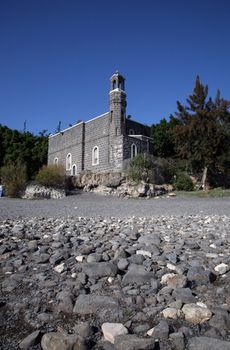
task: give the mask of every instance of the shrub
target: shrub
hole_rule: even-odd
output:
[[[63,166],[61,165],[44,165],[39,171],[35,179],[38,184],[45,186],[58,187],[58,188],[63,187],[65,187],[65,170]]]
[[[127,173],[129,178],[133,179],[133,180],[138,182],[142,180],[152,183],[159,184],[172,183],[173,179],[176,169],[173,160],[156,157],[152,155],[139,154],[131,160],[129,164]]]
[[[6,193],[7,196],[12,197],[16,197],[20,195],[20,193],[24,188],[26,184],[27,178],[27,173],[26,166],[23,164],[18,164],[20,163],[12,164],[14,163],[7,165],[2,167],[0,171],[1,179],[2,177],[2,182],[5,187]]]
[[[144,154],[139,154],[131,160],[129,164],[128,171],[128,177],[132,179],[133,180],[138,182],[142,180],[147,181],[149,181],[150,171],[152,167],[152,163],[150,158],[148,155]]]
[[[187,175],[183,173],[177,174],[174,180],[173,184],[176,189],[176,190],[183,191],[192,191],[194,190],[194,186],[192,181],[190,177]]]

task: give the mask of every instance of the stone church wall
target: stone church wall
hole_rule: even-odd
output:
[[[85,123],[85,169],[83,170],[97,172],[102,172],[110,170],[110,164],[108,163],[109,157],[109,113],[102,116],[89,121]],[[99,165],[92,165],[92,154],[94,147],[99,147]]]
[[[49,136],[48,159],[48,164],[53,164],[56,157],[58,158],[58,164],[66,165],[66,160],[67,154],[71,153],[72,157],[72,165],[76,164],[78,172],[82,170],[82,165],[83,143],[83,135],[84,123],[80,123],[78,124],[50,137]],[[67,171],[67,175],[71,175],[71,171]]]
[[[153,154],[153,146],[152,142],[148,142],[126,135],[124,136],[123,147],[123,158],[124,160],[132,158],[131,157],[131,147],[134,143],[137,147],[137,154],[144,153],[148,153]]]

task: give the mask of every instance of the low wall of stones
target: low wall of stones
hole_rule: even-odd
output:
[[[27,199],[58,199],[62,198],[66,196],[66,193],[64,189],[57,189],[50,187],[42,186],[34,184],[29,184],[26,188],[23,194],[22,193],[22,198]]]

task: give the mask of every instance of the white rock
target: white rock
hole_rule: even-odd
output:
[[[175,197],[176,195],[176,193],[172,192],[167,195],[170,197]]]
[[[83,261],[85,257],[86,256],[80,255],[81,256],[76,256],[75,260],[76,258],[76,261],[80,262],[84,262]]]
[[[170,263],[166,263],[168,264],[166,265],[169,270],[175,271],[176,270],[176,266]]]
[[[192,303],[188,304],[185,304],[182,309],[183,314],[184,312],[185,320],[188,321],[190,323],[195,324],[199,324],[204,323],[204,322],[209,320],[212,316],[212,312],[206,307],[202,307],[196,304]]]
[[[211,244],[210,245],[211,248],[216,249],[216,245],[213,243]]]
[[[120,323],[108,323],[108,322],[102,324],[102,331],[105,339],[114,344],[115,338],[116,336],[121,335],[127,334],[128,332],[127,328],[122,324]]]
[[[224,263],[222,263],[220,264],[216,266],[215,266],[214,270],[218,272],[220,275],[221,273],[221,275],[226,273],[229,269],[228,265]]]
[[[151,337],[153,335],[154,331],[154,327],[150,329],[149,329],[146,334]]]
[[[152,254],[148,251],[142,250],[137,250],[136,253],[137,255],[141,255],[146,256],[150,258],[151,258]]]
[[[54,270],[59,273],[63,272],[65,268],[65,264],[63,263],[60,264],[54,267]]]
[[[178,315],[178,310],[175,308],[167,307],[169,308],[164,309],[162,312],[162,313],[165,319],[166,318],[177,319]]]
[[[170,279],[176,275],[173,273],[167,273],[163,275],[161,279],[161,284],[167,284]]]
[[[183,272],[181,268],[172,264],[173,263],[167,263],[167,265],[166,265],[169,270],[177,272],[179,274],[183,274]]]
[[[111,283],[115,280],[114,279],[113,277],[109,277],[108,280],[109,283]]]
[[[214,259],[218,257],[218,254],[214,253],[206,253],[206,257],[209,258]]]
[[[199,307],[207,308],[207,305],[206,304],[201,302],[197,302],[196,305],[201,306]]]

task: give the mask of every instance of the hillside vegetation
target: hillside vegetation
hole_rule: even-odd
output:
[[[26,174],[28,179],[32,179],[41,167],[47,162],[48,142],[48,136],[45,130],[41,132],[36,136],[29,132],[22,132],[15,130],[9,128],[0,124],[0,168],[4,166],[12,165],[20,165],[26,168]]]

